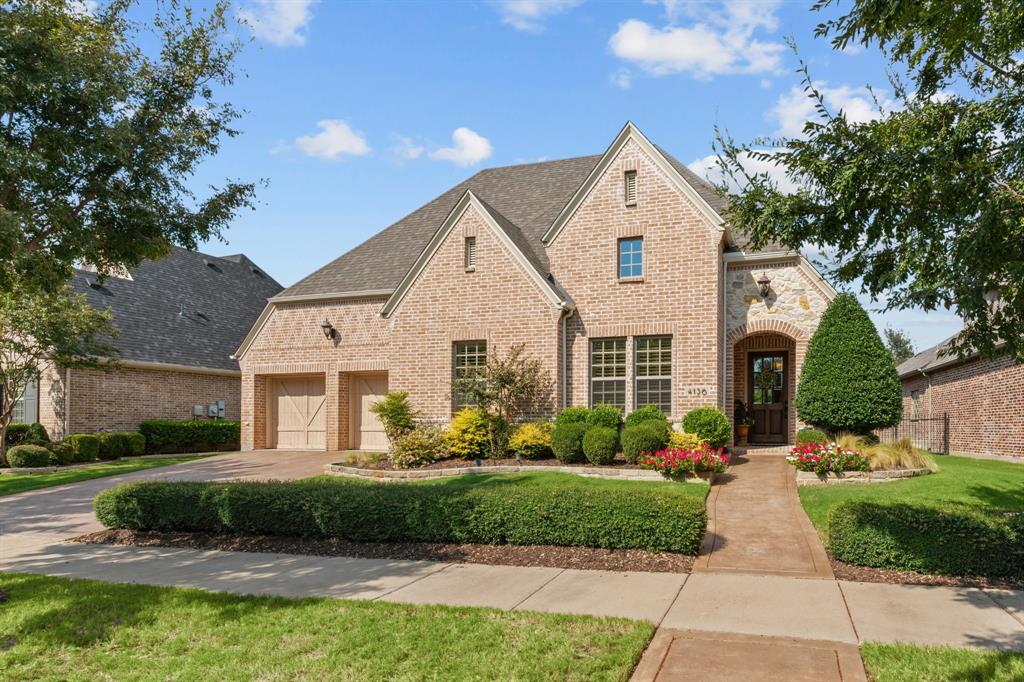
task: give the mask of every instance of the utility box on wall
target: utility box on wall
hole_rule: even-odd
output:
[[[225,416],[226,404],[226,400],[219,400],[210,404],[208,408],[208,416],[217,419],[223,419]]]

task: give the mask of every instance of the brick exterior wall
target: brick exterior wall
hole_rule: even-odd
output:
[[[1020,410],[1024,401],[1024,365],[1003,358],[992,360],[976,359],[927,372],[927,376],[915,375],[903,379],[904,419],[915,417],[911,391],[920,391],[920,417],[942,417],[944,413],[949,415],[949,449],[951,453],[998,455],[1024,457],[1024,413]]]
[[[159,418],[190,419],[194,403],[207,405],[218,400],[226,400],[226,420],[240,419],[241,397],[239,377],[177,371],[126,368],[109,372],[92,369],[70,369],[70,401],[65,401],[67,370],[44,372],[40,381],[40,421],[54,439],[65,436],[65,404],[68,414],[69,433],[88,433],[105,430],[124,431],[136,430],[140,421]]]

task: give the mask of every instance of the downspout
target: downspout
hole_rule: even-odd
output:
[[[575,312],[575,308],[571,307],[567,309],[563,308],[562,321],[562,381],[562,408],[568,407],[568,376],[567,372],[568,362],[568,354],[567,321]]]
[[[64,402],[64,437],[70,436],[70,405],[71,395],[70,391],[71,385],[71,368],[66,368]]]
[[[728,353],[726,337],[727,319],[727,295],[726,291],[727,279],[727,272],[728,264],[724,257],[724,251],[721,259],[722,269],[720,289],[721,293],[721,364],[720,378],[721,380],[720,388],[722,407],[723,411],[727,416],[729,413],[727,402],[726,382],[727,380],[727,363]]]

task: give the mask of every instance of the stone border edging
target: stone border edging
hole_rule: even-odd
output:
[[[438,469],[390,470],[384,469],[366,469],[334,463],[325,465],[325,472],[330,475],[385,481],[402,481],[414,479],[432,479],[468,475],[512,473],[534,473],[549,472],[573,474],[577,476],[615,480],[648,481],[666,481],[658,472],[640,469],[623,469],[619,470],[594,467],[507,465],[480,467],[473,466]],[[689,483],[710,484],[708,479],[694,477],[685,480]]]
[[[932,473],[931,469],[923,468],[917,469],[883,470],[866,472],[858,471],[843,472],[839,474],[830,471],[823,478],[813,472],[796,470],[796,482],[798,486],[816,486],[863,483],[886,483]]]
[[[168,458],[210,456],[220,454],[226,454],[233,451],[222,451],[218,452],[182,453],[165,453],[122,457],[109,460],[101,460],[56,466],[7,468],[0,468],[0,475],[11,474],[21,474],[52,473],[73,470],[110,462]]]

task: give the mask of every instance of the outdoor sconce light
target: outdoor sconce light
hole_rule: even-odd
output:
[[[323,332],[325,337],[329,340],[333,339],[337,336],[337,332],[329,320],[325,319],[321,326]]]
[[[759,292],[762,298],[767,298],[771,290],[770,287],[771,281],[765,272],[757,281]]]

